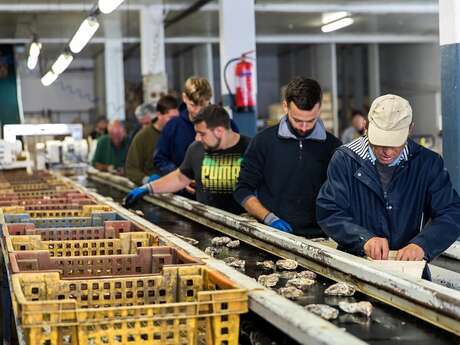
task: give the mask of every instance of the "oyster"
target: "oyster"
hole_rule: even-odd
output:
[[[330,286],[324,291],[326,295],[345,296],[353,296],[355,292],[355,288],[352,286],[348,284],[343,282],[339,282]]]
[[[298,272],[292,271],[284,271],[280,272],[280,278],[285,279],[293,279],[298,277]]]
[[[256,262],[257,267],[262,269],[265,270],[273,270],[275,269],[275,265],[273,261],[269,260],[267,260],[260,262]]]
[[[305,306],[305,309],[312,313],[317,315],[321,317],[326,320],[336,319],[338,317],[339,311],[336,309],[325,304],[312,304]]]
[[[207,247],[204,252],[208,255],[212,257],[215,257],[218,253],[219,255],[219,251],[216,248],[212,247]]]
[[[223,237],[214,237],[211,241],[212,245],[215,246],[223,246],[227,244],[232,241],[231,238],[225,236]]]
[[[295,278],[287,281],[286,286],[293,286],[301,290],[305,290],[309,288],[308,287],[314,284],[315,284],[316,281],[311,279],[305,278]]]
[[[238,240],[234,240],[229,242],[226,244],[226,247],[234,249],[234,248],[238,248],[240,245],[240,241]]]
[[[274,274],[266,275],[262,275],[258,277],[258,283],[266,287],[272,287],[276,285],[278,283],[280,275],[276,273],[272,273]]]
[[[293,286],[288,286],[290,287],[284,287],[279,289],[278,292],[283,296],[289,299],[294,299],[303,296],[303,292],[297,288]]]
[[[297,272],[297,277],[300,278],[304,278],[313,280],[316,279],[317,276],[316,273],[313,272],[308,270],[303,270],[305,271]]]
[[[223,260],[227,265],[239,269],[244,270],[245,266],[245,260],[241,260],[237,258],[233,257],[228,257]]]
[[[294,270],[297,268],[298,264],[295,260],[285,259],[281,259],[283,260],[278,260],[276,263],[277,268],[280,269],[290,270]]]
[[[372,304],[370,302],[364,301],[359,302],[355,303],[350,303],[342,301],[343,302],[339,302],[339,308],[347,313],[358,313],[366,315],[368,317],[372,314],[373,308]]]
[[[199,244],[199,241],[192,238],[187,237],[176,233],[174,233],[174,235],[185,241],[190,244],[195,245]]]

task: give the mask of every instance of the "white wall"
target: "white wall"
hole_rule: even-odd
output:
[[[23,108],[25,114],[38,113],[46,111],[61,112],[68,118],[67,121],[71,121],[76,117],[78,113],[86,114],[95,107],[94,83],[93,72],[93,60],[87,60],[75,59],[69,69],[65,72],[50,86],[46,87],[41,84],[39,70],[29,71],[25,65],[25,61],[20,61],[19,66],[19,70]]]
[[[440,99],[439,95],[441,90],[440,71],[440,61],[439,46],[436,44],[411,44],[409,45],[393,44],[391,45],[380,45],[380,66],[381,88],[382,94],[389,93],[397,94],[408,99],[413,109],[415,125],[415,134],[431,134],[435,135],[439,133]]]

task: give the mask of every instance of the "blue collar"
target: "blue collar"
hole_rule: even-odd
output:
[[[323,141],[327,139],[327,135],[325,127],[321,119],[318,119],[313,130],[307,137],[302,139]],[[289,128],[287,114],[280,121],[278,131],[278,136],[285,139],[290,139],[301,140],[302,138],[297,137]]]

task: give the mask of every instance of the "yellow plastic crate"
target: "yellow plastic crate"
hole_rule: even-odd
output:
[[[240,314],[248,312],[247,290],[238,288],[235,284],[219,273],[204,266],[188,266],[186,267],[165,267],[161,274],[108,279],[64,280],[60,278],[58,273],[23,273],[13,275],[13,304],[25,333],[26,340],[29,344],[66,345],[98,345],[107,344],[136,345],[140,344],[159,345],[238,345]]]
[[[94,212],[108,212],[112,211],[111,206],[101,205],[82,205],[81,207],[73,209],[66,209],[64,205],[50,205],[50,209],[43,210],[41,209],[35,210],[33,209],[31,210],[24,206],[14,206],[2,207],[0,208],[4,214],[28,214],[32,218],[50,218],[73,217],[86,217],[90,216]]]
[[[130,233],[121,233],[118,238],[106,239],[85,240],[43,241],[39,235],[5,236],[8,252],[31,250],[47,250],[52,257],[84,256],[105,255],[132,254],[136,253],[138,247],[150,247],[159,245],[159,238],[152,233],[146,232],[134,232]]]

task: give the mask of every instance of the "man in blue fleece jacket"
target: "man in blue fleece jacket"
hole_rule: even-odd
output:
[[[322,91],[317,81],[302,77],[296,77],[287,86],[283,105],[287,115],[283,117],[278,125],[264,130],[256,135],[251,142],[244,156],[237,186],[234,195],[235,199],[252,215],[266,224],[279,230],[307,237],[319,237],[324,236],[316,221],[315,213],[316,207],[315,200],[319,190],[325,180],[328,163],[335,150],[341,143],[339,139],[327,132],[320,118]]]
[[[328,177],[317,198],[317,219],[322,229],[339,244],[339,248],[356,255],[365,255],[378,260],[387,260],[390,249],[397,251],[396,259],[407,261],[431,260],[448,248],[460,235],[460,198],[451,183],[448,173],[440,156],[408,139],[409,131],[412,124],[412,110],[407,100],[395,95],[384,95],[374,101],[369,112],[369,122],[367,135],[358,138],[352,142],[339,148],[332,158],[328,170]]]

